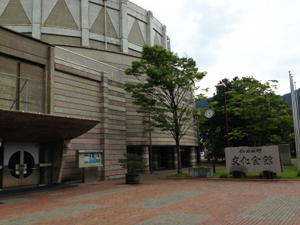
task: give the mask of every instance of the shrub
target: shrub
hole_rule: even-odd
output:
[[[148,164],[142,161],[139,155],[136,154],[126,153],[123,156],[123,158],[119,159],[120,166],[123,168],[127,168],[129,173],[133,173],[138,169],[140,169],[147,166]]]
[[[228,174],[222,174],[221,173],[220,178],[227,178],[228,176]]]
[[[201,166],[195,166],[191,167],[196,169],[197,168],[208,168],[204,165],[199,165]]]

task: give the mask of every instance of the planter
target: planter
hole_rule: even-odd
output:
[[[189,168],[189,177],[198,177],[209,178],[213,176],[213,172],[211,168]]]
[[[126,184],[139,184],[140,182],[140,178],[139,174],[126,174]]]

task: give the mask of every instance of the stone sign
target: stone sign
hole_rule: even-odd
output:
[[[229,147],[225,148],[226,166],[228,174],[234,171],[241,171],[245,173],[261,173],[264,171],[271,171],[274,173],[282,173],[283,171],[278,145],[271,146],[251,147],[240,146],[242,147]]]

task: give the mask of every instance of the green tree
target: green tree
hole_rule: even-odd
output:
[[[219,82],[226,85],[225,89],[226,95],[227,108],[230,142],[230,146],[252,146],[278,144],[285,142],[293,146],[293,140],[290,134],[293,126],[291,110],[287,108],[287,103],[283,100],[275,92],[277,88],[275,80],[263,83],[252,77],[233,78],[233,80],[224,79]],[[226,137],[226,133],[224,109],[224,94],[222,89],[218,89],[216,94],[212,98],[208,100],[209,106],[213,108],[216,113],[212,120],[214,143],[214,148],[217,153],[221,153],[225,146],[227,148]],[[209,130],[209,123],[205,122],[202,126],[202,130]],[[210,142],[208,136],[206,142]]]
[[[180,58],[175,54],[166,50],[161,46],[156,45],[152,47],[148,46],[144,46],[140,61],[133,61],[131,67],[124,72],[128,75],[131,75],[137,78],[138,82],[134,84],[130,83],[125,83],[125,90],[131,93],[134,100],[132,104],[139,106],[138,112],[150,116],[150,120],[146,119],[142,122],[156,128],[171,136],[174,140],[176,144],[178,159],[178,173],[181,173],[180,144],[180,140],[194,124],[195,106],[194,91],[198,88],[197,83],[205,76],[206,72],[198,72],[195,61],[191,58],[184,57]]]
[[[235,116],[243,120],[243,123],[235,127],[235,129],[230,132],[231,139],[240,139],[248,136],[254,146],[264,145],[272,143],[280,142],[280,133],[283,128],[292,128],[289,124],[292,120],[287,108],[287,103],[281,99],[279,95],[276,95],[275,91],[277,87],[275,83],[278,83],[275,80],[262,83],[252,77],[242,77],[244,78],[235,80],[232,84],[232,89],[228,93],[231,97],[228,106],[230,112]]]

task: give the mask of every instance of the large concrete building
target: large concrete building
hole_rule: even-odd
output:
[[[154,17],[152,13],[126,0],[0,0],[0,68],[0,190],[31,185],[47,185],[64,181],[91,181],[123,177],[126,171],[119,166],[118,159],[126,152],[138,153],[144,161],[149,161],[149,133],[143,132],[142,115],[137,113],[129,94],[125,92],[123,86],[125,82],[136,82],[133,78],[125,75],[124,70],[130,66],[132,61],[139,60],[143,45],[161,45],[170,50],[170,41],[166,33],[166,27]],[[156,130],[152,135],[154,170],[165,168],[176,168],[177,164],[174,139]],[[196,164],[196,153],[197,139],[195,130],[190,130],[181,141],[183,167]]]

